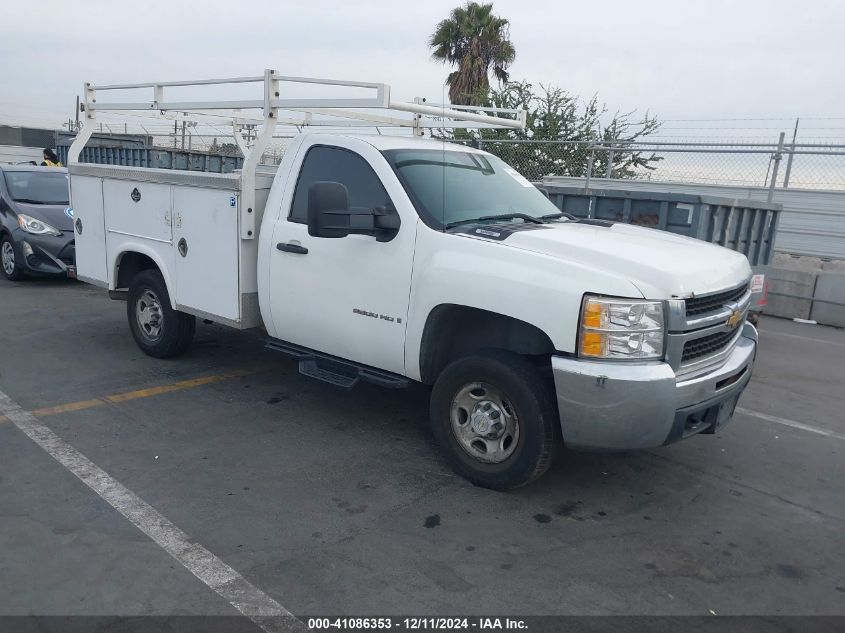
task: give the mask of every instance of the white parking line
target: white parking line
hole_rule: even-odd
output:
[[[305,630],[305,625],[275,600],[250,583],[240,574],[202,546],[192,541],[189,536],[151,506],[104,471],[0,391],[0,412],[43,449],[181,564],[202,582],[268,633]]]
[[[803,423],[740,407],[736,407],[736,412],[761,419],[766,421],[775,423],[824,436],[842,440],[845,440],[845,434],[839,433],[825,429],[808,425]]]

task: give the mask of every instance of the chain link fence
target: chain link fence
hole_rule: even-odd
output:
[[[497,155],[531,180],[540,180],[546,176],[564,176],[588,178],[609,178],[751,186],[845,190],[845,145],[738,143],[631,142],[619,141],[596,143],[573,141],[504,141],[476,140],[462,142]]]
[[[661,140],[591,142],[587,141],[484,140],[452,141],[477,147],[500,157],[530,180],[538,181],[547,176],[564,176],[584,178],[603,178],[760,187],[834,190],[845,191],[845,144],[784,143],[782,137],[775,143],[723,141],[687,142]],[[106,139],[113,137],[126,147],[136,146],[127,140],[131,135],[143,139],[143,148],[166,150],[175,154],[221,156],[239,160],[242,155],[231,129],[221,124],[181,125],[177,122],[167,129],[165,125],[153,123],[138,127],[144,133],[140,135],[124,126],[113,127],[106,123],[98,136]],[[265,164],[279,164],[292,137],[273,138],[261,160]],[[254,138],[255,131],[246,130],[243,140],[248,143]]]
[[[738,143],[633,142],[617,141],[599,143],[572,141],[473,140],[460,142],[489,152],[499,157],[530,180],[538,181],[547,176],[564,176],[586,178],[608,178],[743,186],[838,190],[845,190],[845,145]],[[194,151],[240,155],[230,139],[221,134],[195,135],[187,145]],[[290,139],[274,139],[260,162],[266,164],[279,164]],[[155,144],[173,148],[173,138]]]

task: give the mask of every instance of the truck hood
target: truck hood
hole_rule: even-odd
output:
[[[42,221],[59,230],[67,232],[73,230],[73,217],[65,211],[71,207],[67,204],[57,205],[33,204],[14,201],[14,203],[19,213],[25,214]]]
[[[599,226],[575,222],[551,223],[536,230],[515,231],[503,242],[509,246],[578,262],[590,264],[628,279],[648,298],[656,299],[697,295],[722,290],[739,285],[751,275],[751,270],[745,255],[710,243],[653,229],[622,224]]]

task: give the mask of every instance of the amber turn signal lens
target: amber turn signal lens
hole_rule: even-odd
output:
[[[601,328],[602,305],[599,302],[589,301],[585,305],[584,310],[582,326],[589,328]]]
[[[604,356],[604,348],[605,336],[603,333],[595,332],[585,332],[582,334],[581,345],[581,355],[586,356],[600,357]]]

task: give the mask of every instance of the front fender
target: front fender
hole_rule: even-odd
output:
[[[416,380],[421,380],[420,353],[423,334],[428,317],[438,305],[451,304],[479,309],[514,318],[534,326],[547,335],[557,351],[573,353],[576,347],[577,327],[582,297],[586,292],[600,292],[620,296],[641,297],[640,293],[630,281],[584,264],[575,263],[544,254],[512,247],[503,242],[489,241],[457,234],[442,233],[421,225],[418,229],[405,348],[406,375]]]

